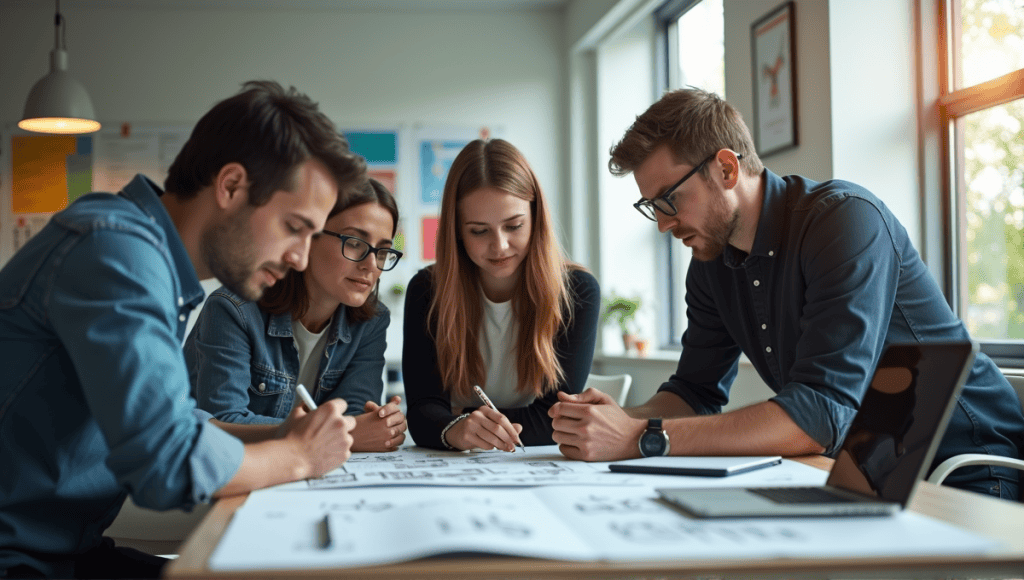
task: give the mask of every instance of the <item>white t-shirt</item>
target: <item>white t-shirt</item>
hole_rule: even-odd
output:
[[[327,329],[331,326],[330,321],[320,333],[313,333],[307,330],[298,319],[292,319],[292,326],[293,335],[298,351],[299,366],[298,383],[304,385],[311,394],[315,396],[320,360],[324,354],[327,340]]]
[[[492,302],[482,295],[482,303],[484,312],[483,327],[479,342],[479,347],[486,371],[486,382],[481,386],[497,408],[512,408],[528,406],[536,398],[531,394],[522,394],[517,391],[518,375],[515,364],[515,342],[518,326],[513,316],[511,300],[500,303]],[[454,396],[452,404],[454,408],[467,407],[478,407],[484,404],[474,394],[468,399],[463,401]]]

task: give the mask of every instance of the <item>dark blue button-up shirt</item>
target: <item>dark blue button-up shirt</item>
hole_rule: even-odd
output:
[[[763,206],[750,255],[728,245],[722,256],[709,262],[691,261],[686,282],[687,323],[678,371],[658,389],[678,394],[699,414],[717,413],[727,401],[741,352],[746,355],[767,385],[776,393],[774,399],[807,434],[833,454],[838,449],[862,399],[880,354],[889,343],[966,340],[969,336],[962,322],[954,315],[901,224],[879,199],[862,187],[845,181],[814,182],[798,176],[780,177],[766,170]],[[1024,438],[1024,419],[1016,394],[991,359],[979,353],[935,458],[937,463],[955,454],[970,452],[1017,457]],[[1016,470],[980,467],[955,471],[949,482],[996,475],[1017,481]]]
[[[279,424],[286,418],[292,408],[300,367],[292,329],[291,313],[272,315],[222,287],[212,293],[206,302],[185,344],[185,353],[194,395],[200,407],[224,422],[256,424]],[[381,402],[385,361],[386,334],[391,314],[383,304],[378,303],[376,316],[363,322],[349,323],[346,318],[346,305],[340,305],[333,315],[322,359],[318,364],[317,381],[307,387],[318,405],[331,398],[341,398],[348,403],[346,415],[362,415],[366,401]]]
[[[181,347],[189,312],[200,302],[204,294],[184,246],[159,197],[159,187],[139,175],[118,196],[104,193],[86,195],[58,214],[0,270],[0,456],[0,570],[22,564],[33,566],[48,576],[71,576],[70,555],[95,547],[129,492],[137,504],[154,509],[188,507],[207,500],[233,476],[242,462],[243,443],[208,422],[209,415],[198,411],[189,394],[189,382]]]

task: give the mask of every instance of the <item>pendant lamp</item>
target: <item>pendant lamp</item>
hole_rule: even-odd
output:
[[[67,73],[68,57],[66,49],[65,21],[60,13],[59,0],[56,0],[55,27],[55,45],[50,54],[50,73],[37,82],[31,89],[27,99],[22,120],[17,125],[22,129],[34,132],[64,134],[75,134],[95,132],[100,129],[91,101],[83,86]]]

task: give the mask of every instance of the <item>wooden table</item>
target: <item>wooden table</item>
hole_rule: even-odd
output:
[[[1007,549],[999,553],[980,556],[950,556],[866,558],[834,558],[753,560],[749,559],[612,562],[574,562],[494,556],[466,557],[433,557],[408,562],[370,567],[317,570],[252,570],[230,573],[209,571],[206,565],[232,516],[245,500],[245,495],[218,500],[183,546],[179,558],[171,562],[167,570],[168,578],[360,578],[474,580],[505,578],[622,578],[759,577],[818,577],[839,575],[845,578],[899,577],[1024,577],[1024,505],[921,481],[909,509],[1008,544]],[[813,466],[828,470],[831,459],[815,456],[795,459]]]

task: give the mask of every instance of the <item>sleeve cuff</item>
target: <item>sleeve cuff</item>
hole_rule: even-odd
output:
[[[771,399],[781,407],[805,433],[825,448],[825,455],[832,456],[837,452],[856,413],[856,409],[842,405],[804,385],[789,385]]]
[[[197,419],[202,412],[209,418],[201,420],[195,448],[197,452],[192,453],[190,457],[190,465],[192,472],[192,490],[191,499],[193,504],[208,503],[216,492],[232,479],[240,467],[244,456],[244,444],[238,439],[209,422],[210,413],[196,410]]]

